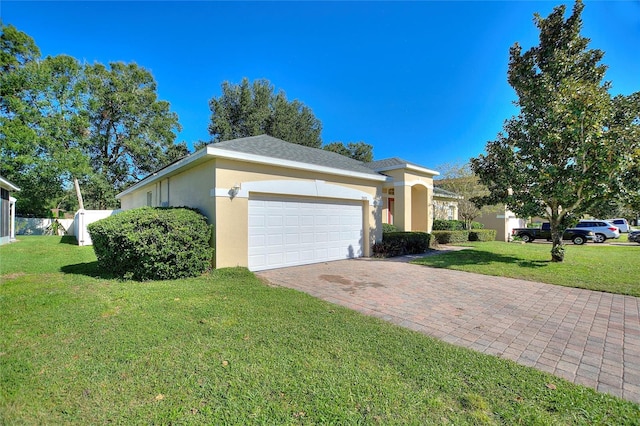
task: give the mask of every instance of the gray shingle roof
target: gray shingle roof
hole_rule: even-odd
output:
[[[323,150],[304,146],[287,142],[267,135],[260,135],[258,136],[247,137],[214,143],[208,145],[214,148],[249,154],[275,158],[320,166],[329,167],[356,172],[380,176],[374,170],[368,167],[363,163],[333,152]]]
[[[463,198],[463,197],[453,192],[445,190],[439,187],[435,186],[434,187],[434,195],[437,196],[451,198],[455,198],[459,199]]]

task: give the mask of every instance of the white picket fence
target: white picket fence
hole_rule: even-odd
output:
[[[16,235],[70,235],[75,236],[79,246],[92,245],[91,238],[86,228],[89,224],[118,213],[122,210],[78,210],[73,219],[30,218],[24,218],[16,217]]]

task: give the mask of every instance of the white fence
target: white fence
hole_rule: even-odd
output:
[[[89,245],[93,245],[86,226],[94,222],[120,212],[122,210],[79,210],[72,219],[29,218],[16,217],[16,235],[70,235],[75,236],[79,246]]]
[[[80,210],[74,215],[73,226],[73,231],[79,246],[92,245],[92,241],[87,228],[89,224],[118,213],[121,210]]]
[[[57,220],[49,218],[26,218],[16,217],[15,222],[15,235],[52,235],[56,234],[57,228],[54,224]],[[62,234],[65,232],[61,230]]]

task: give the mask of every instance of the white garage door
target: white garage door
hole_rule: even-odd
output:
[[[249,269],[254,271],[363,256],[362,246],[363,224],[362,204],[356,202],[324,201],[320,202],[300,199],[258,198],[249,198],[248,240]]]

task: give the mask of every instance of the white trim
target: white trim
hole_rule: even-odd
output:
[[[226,150],[218,148],[208,145],[208,146],[150,175],[123,191],[116,195],[116,199],[120,199],[125,196],[142,187],[155,182],[163,178],[168,175],[173,175],[178,171],[193,163],[197,164],[210,158],[222,158],[254,163],[276,166],[301,170],[325,173],[341,176],[345,176],[380,182],[390,182],[392,179],[386,176],[357,172],[329,167],[316,165],[264,156]]]
[[[366,200],[371,204],[375,203],[374,197],[366,192],[333,184],[329,184],[321,180],[310,181],[292,180],[271,180],[267,181],[260,181],[244,182],[240,184],[240,189],[234,198],[249,198],[250,193],[262,193],[280,195],[328,198],[348,200]],[[221,197],[230,197],[231,188],[215,188],[210,191],[210,196]]]
[[[269,165],[308,171],[318,172],[341,176],[353,177],[367,180],[380,181],[382,182],[387,181],[388,177],[381,175],[376,175],[362,172],[358,172],[311,164],[259,155],[245,153],[216,148],[212,146],[207,146],[207,154],[215,157]]]
[[[409,186],[411,187],[419,184],[420,185],[424,186],[429,189],[433,190],[434,187],[432,183],[430,184],[419,179],[417,179],[419,180],[394,182],[392,186],[397,187]]]
[[[379,168],[375,168],[374,171],[380,172],[401,169],[405,169],[419,172],[435,176],[441,175],[438,171],[433,170],[407,163],[402,163],[404,164],[390,166]]]
[[[20,188],[19,188],[7,180],[3,178],[0,175],[0,184],[4,187],[10,191],[20,191]]]
[[[9,240],[11,241],[15,241],[15,225],[16,205],[17,199],[13,197],[9,196],[9,205],[10,217],[9,228],[10,226],[9,233]]]

